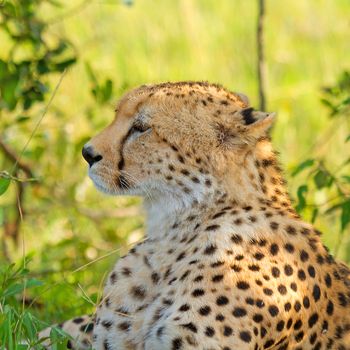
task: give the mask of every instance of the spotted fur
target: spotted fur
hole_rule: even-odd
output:
[[[96,312],[90,339],[96,350],[181,350],[194,349],[217,350],[271,349],[282,350],[350,350],[350,291],[349,268],[335,261],[321,242],[320,233],[298,216],[292,207],[278,163],[267,133],[274,115],[257,111],[249,106],[246,99],[219,86],[206,83],[184,82],[143,86],[126,94],[117,105],[115,121],[85,146],[84,155],[90,163],[89,173],[97,188],[112,195],[131,194],[143,196],[147,215],[147,230],[145,240],[133,247],[115,266],[107,279],[103,298]],[[64,323],[63,328],[76,339],[81,337],[81,328],[73,327],[75,320]],[[91,319],[84,319],[83,325],[91,325]],[[80,342],[69,345],[83,349]]]

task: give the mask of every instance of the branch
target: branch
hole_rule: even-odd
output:
[[[0,148],[3,152],[6,157],[14,163],[17,163],[18,168],[20,168],[25,173],[28,178],[33,178],[35,177],[32,170],[29,165],[19,158],[19,157],[14,150],[7,145],[0,139]]]
[[[259,108],[261,111],[265,111],[266,107],[265,87],[266,73],[266,69],[264,57],[264,27],[265,5],[265,0],[258,0],[258,7],[257,30],[257,68],[258,80],[259,102]]]

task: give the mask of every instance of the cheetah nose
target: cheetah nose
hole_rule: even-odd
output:
[[[82,155],[89,165],[90,167],[95,163],[96,163],[101,160],[102,160],[103,157],[100,155],[95,153],[92,147],[90,146],[85,145],[82,150]]]

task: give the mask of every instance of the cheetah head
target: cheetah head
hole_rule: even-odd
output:
[[[247,99],[243,96],[229,91],[219,86],[206,83],[184,82],[141,86],[122,97],[117,106],[115,119],[110,125],[87,143],[83,149],[83,155],[89,165],[89,175],[97,188],[106,193],[114,195],[122,194],[141,195],[151,200],[162,197],[191,201],[203,199],[210,193],[225,185],[225,179],[239,173],[246,155],[254,150],[259,140],[265,139],[274,115],[257,111],[249,107]]]

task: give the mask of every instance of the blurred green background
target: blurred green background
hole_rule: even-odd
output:
[[[242,92],[249,96],[253,106],[258,106],[256,34],[257,1],[221,0],[137,0],[133,1],[101,0],[40,0],[14,1],[0,0],[0,127],[0,195],[0,215],[2,290],[0,301],[12,307],[26,309],[46,322],[60,321],[74,315],[92,311],[100,293],[103,279],[115,260],[134,242],[142,238],[144,221],[138,198],[108,198],[95,190],[87,176],[87,167],[80,154],[82,145],[113,119],[113,108],[118,98],[131,87],[146,83],[183,80],[206,80],[220,83],[234,91]],[[350,76],[347,72],[350,60],[350,4],[348,0],[267,1],[265,21],[266,84],[267,110],[278,112],[278,119],[272,133],[273,143],[278,151],[289,182],[289,190],[301,215],[324,233],[323,241],[337,257],[350,262],[349,135]],[[21,287],[9,297],[6,288],[33,279],[33,288],[27,290],[23,299]],[[30,257],[25,263],[28,268],[18,276],[8,267],[12,261],[23,267],[23,256]],[[45,116],[41,119],[44,110],[60,78],[62,80]],[[13,165],[17,157],[27,170]]]

